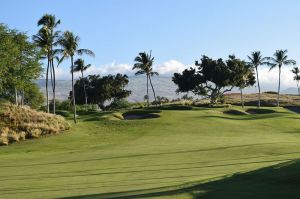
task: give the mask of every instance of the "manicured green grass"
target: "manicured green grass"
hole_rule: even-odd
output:
[[[136,120],[110,120],[104,115],[112,113],[93,113],[81,115],[78,124],[73,126],[70,131],[60,135],[23,142],[0,148],[0,198],[61,198],[65,197],[80,198],[145,198],[149,197],[162,198],[277,198],[295,198],[299,197],[300,177],[300,164],[297,160],[300,156],[300,115],[281,108],[269,108],[276,112],[266,111],[259,114],[234,114],[242,110],[237,107],[233,107],[234,111],[223,113],[224,109],[199,108],[195,110],[164,110],[159,113],[161,117],[152,119]]]

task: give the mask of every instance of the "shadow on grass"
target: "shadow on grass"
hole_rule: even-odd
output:
[[[249,108],[245,111],[248,113],[253,114],[269,114],[276,113],[276,111],[271,109],[256,108]]]
[[[124,192],[118,192],[99,194],[85,195],[69,197],[64,197],[68,199],[78,199],[87,198],[91,199],[96,198],[147,198],[167,196],[171,197],[180,194],[187,194],[196,199],[222,199],[226,198],[235,199],[251,199],[255,198],[262,199],[285,198],[294,199],[298,199],[300,194],[299,184],[300,185],[300,160],[294,160],[287,162],[245,173],[237,174],[218,180],[207,182],[200,182],[185,184],[175,187],[163,187],[152,189],[137,190]]]
[[[240,117],[235,117],[219,116],[201,116],[201,118],[215,118],[219,119],[236,120],[246,120],[244,121],[251,120],[268,119],[277,118],[282,116],[282,114],[274,114],[270,115],[243,115],[245,116],[241,115],[231,115],[234,116],[238,116]]]

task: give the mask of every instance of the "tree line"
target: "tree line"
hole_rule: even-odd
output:
[[[131,91],[125,89],[129,81],[128,76],[120,74],[103,76],[97,75],[90,75],[84,78],[84,72],[92,65],[84,63],[86,62],[78,56],[86,55],[94,57],[95,55],[91,50],[83,48],[79,48],[80,38],[70,31],[63,32],[58,30],[61,20],[56,19],[55,15],[45,14],[37,22],[37,26],[40,27],[36,35],[32,36],[32,40],[24,33],[14,30],[9,29],[6,25],[0,23],[0,96],[14,102],[18,105],[29,105],[33,107],[43,102],[43,96],[34,82],[34,80],[38,78],[45,72],[46,96],[46,111],[56,114],[56,70],[64,61],[69,60],[71,77],[72,77],[72,86],[69,98],[71,100],[73,108],[73,119],[76,124],[76,104],[96,104],[104,110],[107,103],[115,103],[129,96]],[[235,87],[240,89],[242,106],[244,106],[243,99],[243,89],[257,83],[258,91],[258,102],[257,106],[260,107],[261,95],[261,89],[259,79],[258,68],[263,65],[269,66],[271,70],[275,68],[279,68],[277,100],[277,106],[279,106],[280,97],[281,75],[281,68],[286,65],[295,65],[296,61],[288,58],[287,54],[287,50],[277,50],[272,57],[263,57],[260,51],[255,51],[248,56],[246,61],[238,58],[230,54],[226,60],[221,59],[214,59],[204,55],[201,59],[195,62],[195,66],[173,75],[172,80],[178,87],[176,91],[186,93],[191,92],[196,95],[207,96],[212,104],[219,102],[225,93],[230,91]],[[146,79],[146,94],[144,97],[149,107],[149,87],[151,88],[154,99],[154,104],[158,104],[158,97],[156,94],[152,80],[153,77],[159,75],[153,68],[154,58],[151,50],[150,53],[140,52],[135,58],[132,70],[136,71],[135,75],[145,75]],[[298,93],[300,96],[300,71],[298,67],[294,67],[292,71],[294,74],[294,79],[297,83]],[[77,71],[81,74],[79,79],[74,82],[74,75]],[[51,100],[49,98],[49,86],[51,86],[53,96]],[[44,63],[46,66],[44,71],[42,67]],[[50,101],[53,109],[50,111]]]
[[[278,81],[277,106],[279,106],[280,99],[281,71],[282,67],[288,65],[296,65],[296,61],[288,58],[287,50],[277,50],[273,55],[273,57],[263,57],[260,51],[252,52],[250,56],[247,56],[248,60],[247,61],[236,58],[234,55],[230,55],[227,60],[219,59],[216,60],[203,55],[200,60],[195,62],[196,67],[187,69],[180,73],[175,73],[172,80],[178,87],[176,92],[192,92],[196,95],[200,95],[208,97],[213,105],[222,98],[225,93],[230,91],[235,87],[240,88],[242,106],[244,106],[243,97],[243,89],[247,87],[252,86],[257,82],[258,92],[258,102],[257,106],[260,107],[261,97],[261,90],[259,80],[258,68],[263,65],[269,66],[271,71],[272,70],[277,67],[279,72]],[[299,83],[300,77],[299,72],[300,72],[298,67],[294,67],[292,71],[295,75],[294,78],[297,82],[298,92],[299,94]]]

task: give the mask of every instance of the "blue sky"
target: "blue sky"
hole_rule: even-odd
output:
[[[221,57],[226,58],[229,53],[244,59],[252,50],[261,50],[265,56],[271,56],[276,49],[288,49],[290,58],[300,61],[300,21],[300,1],[296,0],[179,0],[84,0],[74,0],[2,0],[0,10],[0,22],[8,24],[12,28],[16,28],[34,35],[38,29],[36,25],[37,20],[45,13],[55,14],[62,22],[60,30],[70,30],[81,37],[80,47],[92,49],[96,54],[96,58],[85,58],[88,62],[94,65],[93,71],[106,73],[110,71],[118,71],[128,73],[134,58],[138,52],[152,50],[158,70],[163,73],[170,73],[183,68],[187,65],[191,64],[203,54],[217,58]],[[63,72],[70,65],[66,62],[60,70],[61,78],[67,78]]]

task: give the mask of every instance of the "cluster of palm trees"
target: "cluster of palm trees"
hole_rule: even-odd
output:
[[[79,49],[79,44],[80,38],[69,31],[62,32],[56,30],[57,26],[62,22],[56,19],[55,15],[44,14],[38,22],[38,26],[42,26],[36,35],[33,36],[33,39],[40,48],[43,54],[43,58],[47,58],[46,79],[46,96],[47,112],[50,113],[49,102],[49,94],[48,90],[49,74],[50,76],[53,94],[53,112],[55,115],[55,86],[56,82],[55,77],[55,67],[57,67],[61,64],[64,59],[70,58],[71,63],[70,64],[71,68],[72,80],[72,93],[73,115],[74,121],[76,124],[76,107],[74,85],[74,72],[80,71],[83,78],[83,71],[87,69],[89,65],[85,66],[81,66],[85,64],[82,59],[75,61],[76,64],[74,65],[74,57],[77,55],[87,55],[94,56],[94,54],[91,50],[87,49]],[[73,67],[76,66],[76,68]]]
[[[249,60],[249,64],[255,69],[257,77],[258,95],[258,107],[260,107],[261,96],[261,92],[260,87],[258,75],[258,67],[262,65],[266,65],[270,66],[270,70],[271,70],[277,67],[279,70],[278,88],[277,97],[277,106],[279,106],[280,98],[281,75],[281,70],[283,66],[288,65],[296,65],[296,61],[288,58],[287,54],[287,50],[278,50],[274,53],[273,57],[263,57],[260,51],[256,51],[251,54],[248,58]],[[300,79],[299,74],[299,70],[296,66],[293,70],[294,71],[298,74],[297,75],[294,80],[297,80],[297,84]],[[299,91],[299,86],[298,88],[298,93]]]

